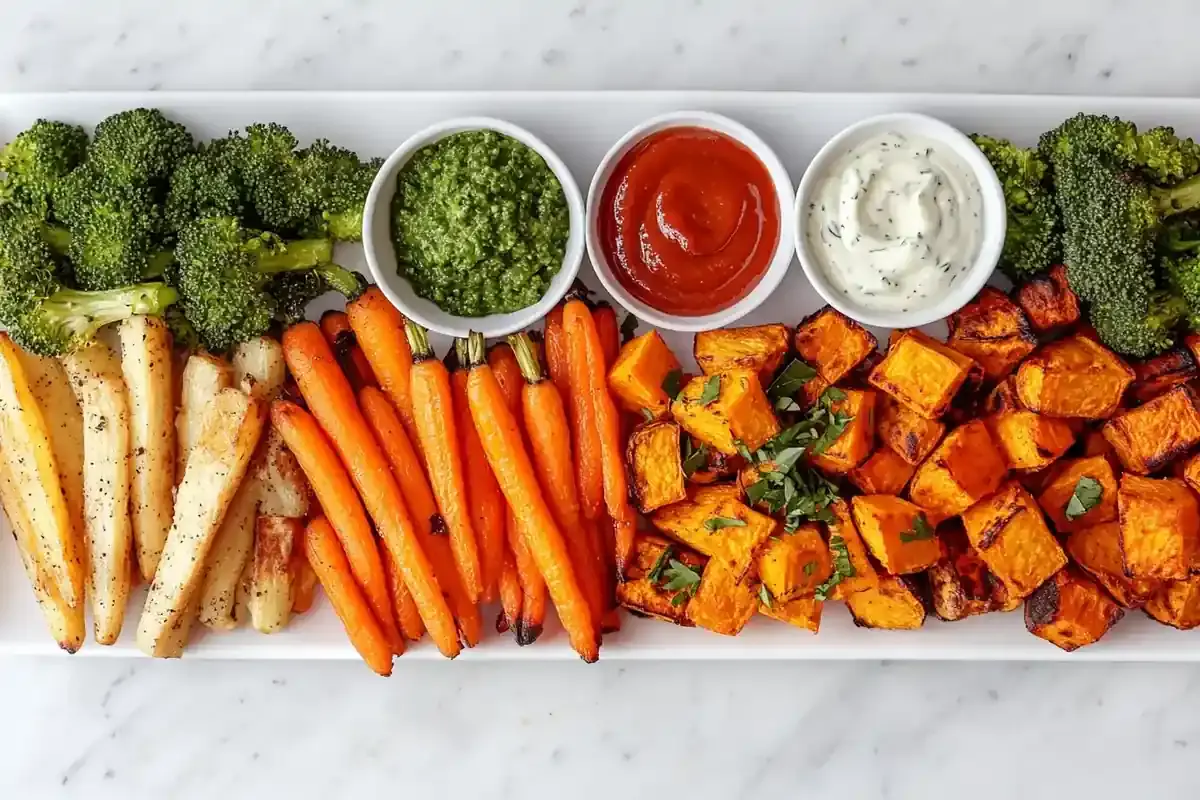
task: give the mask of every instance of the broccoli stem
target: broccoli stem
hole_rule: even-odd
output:
[[[333,245],[330,239],[307,239],[287,242],[284,248],[278,252],[260,254],[256,266],[257,271],[264,274],[272,274],[307,269],[331,262]]]
[[[317,267],[315,271],[321,276],[329,288],[339,292],[349,300],[354,300],[365,290],[366,284],[361,276],[345,268],[335,264],[324,264]]]
[[[87,334],[107,325],[135,315],[160,315],[179,298],[177,290],[163,283],[151,282],[105,291],[86,291],[71,289],[60,289],[41,303],[40,313],[45,321],[58,323],[74,334]]]
[[[1173,186],[1152,190],[1152,197],[1159,213],[1164,216],[1170,216],[1194,210],[1200,207],[1200,174]]]

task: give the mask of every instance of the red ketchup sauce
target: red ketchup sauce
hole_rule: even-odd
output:
[[[611,269],[623,287],[639,300],[660,311],[680,316],[699,316],[723,310],[747,295],[770,266],[779,237],[780,215],[774,186],[766,168],[752,151],[726,135],[705,128],[682,127],[663,130],[647,136],[619,160],[601,194],[598,223],[601,245]]]

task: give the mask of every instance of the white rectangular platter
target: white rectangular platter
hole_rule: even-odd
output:
[[[1113,114],[1147,125],[1170,124],[1185,135],[1200,136],[1200,100],[959,95],[890,95],[714,92],[377,93],[137,93],[0,95],[0,139],[6,141],[40,116],[92,125],[110,113],[138,106],[154,106],[187,125],[199,139],[213,137],[261,120],[285,124],[304,142],[322,136],[369,156],[386,156],[410,134],[427,125],[452,116],[483,115],[508,119],[533,131],[560,154],[584,191],[605,150],[632,126],[650,116],[673,110],[706,110],[726,114],[751,127],[778,151],[795,184],[817,149],[839,129],[865,116],[894,111],[917,111],[939,117],[965,131],[983,131],[1030,144],[1066,117],[1082,111]],[[621,632],[605,637],[602,659],[860,659],[1200,661],[1200,631],[1185,633],[1157,624],[1140,612],[1131,612],[1098,644],[1069,655],[1025,631],[1021,612],[993,614],[948,624],[931,617],[919,632],[890,632],[856,628],[842,604],[828,603],[818,636],[759,616],[736,638],[625,616]],[[265,636],[245,628],[221,635],[200,633],[185,653],[188,658],[352,659],[357,657],[333,613],[324,601],[280,634]],[[59,653],[46,631],[5,520],[0,524],[0,654]],[[743,323],[782,321],[792,325],[821,305],[796,262],[775,294]],[[481,645],[463,653],[462,659],[575,659],[560,631],[549,628],[535,645],[518,648],[510,636],[490,633]],[[142,600],[139,594],[130,607],[121,642],[108,648],[88,641],[76,657],[137,655],[133,635]],[[678,333],[665,338],[682,358],[691,353],[691,336]],[[411,648],[404,658],[441,658],[427,641]],[[347,266],[365,270],[358,247],[338,253]],[[599,286],[586,263],[581,276],[592,286]]]

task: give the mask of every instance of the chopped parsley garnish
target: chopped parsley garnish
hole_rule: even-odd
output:
[[[819,601],[823,601],[827,599],[834,588],[844,580],[855,577],[857,573],[850,559],[848,548],[844,539],[840,534],[831,533],[829,541],[829,548],[832,558],[833,570],[829,578],[815,589],[814,598]]]
[[[699,448],[695,448],[690,437],[685,435],[683,439],[683,447],[682,470],[686,478],[690,477],[696,472],[708,467],[708,452],[707,445],[701,444]]]
[[[651,569],[647,574],[647,578],[651,583],[656,585],[661,581],[663,574],[674,551],[673,545],[666,545],[656,559]]]
[[[668,372],[662,381],[661,388],[671,401],[676,400],[682,389],[682,383],[683,373],[680,369],[675,369]]]
[[[807,577],[811,577],[814,573],[817,567],[816,561],[810,560],[803,565],[803,574]]]
[[[791,360],[778,374],[767,389],[767,395],[775,404],[777,409],[782,411],[799,410],[798,405],[794,408],[780,408],[780,402],[785,400],[795,407],[794,395],[800,390],[802,386],[817,375],[816,370],[800,359],[796,358]]]
[[[675,592],[671,600],[672,606],[679,606],[695,595],[701,580],[701,570],[692,568],[673,558],[669,561],[669,566],[663,571],[662,576],[667,582],[660,587],[669,592]]]
[[[735,443],[739,453],[749,464],[770,466],[769,470],[761,468],[759,480],[747,487],[746,494],[751,505],[763,504],[771,514],[783,514],[785,531],[792,532],[803,522],[809,520],[828,522],[834,520],[827,507],[839,496],[837,486],[803,461],[805,455],[821,453],[839,437],[853,418],[832,410],[832,404],[845,397],[844,392],[832,388],[827,390],[802,419],[782,431],[753,453],[740,441]]]
[[[1065,508],[1065,517],[1069,520],[1075,520],[1081,517],[1100,503],[1103,495],[1103,487],[1101,483],[1093,478],[1085,475],[1079,478],[1074,488],[1072,495]]]
[[[711,534],[726,528],[737,527],[746,527],[747,523],[743,519],[724,517],[712,517],[704,522],[704,526]]]
[[[908,543],[916,541],[933,539],[935,535],[935,531],[928,521],[924,513],[919,513],[913,518],[911,530],[902,531],[899,535],[900,543]]]
[[[759,597],[761,603],[768,608],[772,608],[774,600],[773,596],[768,588],[765,584],[760,584]]]
[[[646,422],[652,422],[656,419],[654,412],[647,408],[643,407],[641,410],[641,413]]]
[[[721,375],[717,374],[709,377],[706,381],[698,401],[702,405],[708,405],[717,400],[720,394],[721,386]]]

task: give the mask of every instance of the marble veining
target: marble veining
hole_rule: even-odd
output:
[[[1200,671],[1189,665],[813,663],[478,664],[402,663],[388,682],[355,663],[133,661],[60,659],[0,659],[0,798],[479,797],[581,797],[764,798],[790,796],[856,798],[1195,797],[1200,743]],[[41,0],[0,6],[0,88],[9,91],[135,89],[501,89],[676,88],[1026,92],[1191,95],[1200,87],[1200,49],[1192,44],[1200,12],[1189,0],[1043,0],[791,0],[547,0],[407,3],[342,0],[162,3],[151,0]]]

